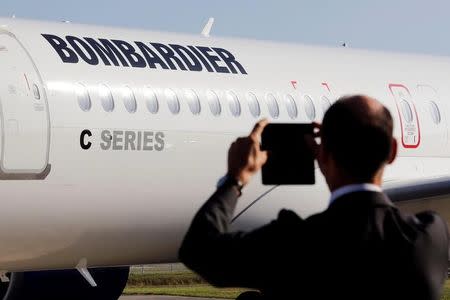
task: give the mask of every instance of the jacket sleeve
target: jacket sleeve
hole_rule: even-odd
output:
[[[179,251],[179,258],[185,265],[196,272],[213,285],[225,287],[227,286],[255,288],[261,288],[272,280],[266,270],[273,268],[269,264],[276,263],[270,245],[278,244],[280,225],[279,219],[248,233],[240,232],[229,233],[229,228],[239,193],[235,187],[225,186],[217,190],[201,208],[195,216]]]
[[[415,267],[417,279],[416,289],[418,294],[422,293],[428,299],[439,299],[441,295],[442,289],[447,278],[449,255],[448,257],[449,245],[449,236],[447,223],[436,212],[429,211],[416,214],[416,224],[419,230],[419,233],[414,242],[414,250],[413,255],[415,259]]]

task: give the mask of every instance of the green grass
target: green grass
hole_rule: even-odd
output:
[[[126,289],[124,291],[124,295],[162,295],[185,296],[197,297],[234,299],[246,289],[226,288],[217,288],[208,284],[199,276],[189,271],[178,271],[174,272],[166,271],[159,272],[157,271],[152,273],[146,273],[142,274],[138,273],[131,273],[128,282]]]
[[[216,288],[206,284],[199,284],[197,285],[191,285],[169,286],[145,286],[137,287],[127,286],[124,291],[124,295],[164,295],[181,296],[196,297],[215,298],[219,298],[234,299],[245,290],[241,289],[230,288],[222,289]]]
[[[169,286],[188,285],[192,285],[205,284],[206,282],[199,276],[189,271],[181,271],[177,272],[159,272],[143,274],[135,273],[131,273],[128,280],[128,286]]]
[[[216,288],[206,283],[201,277],[189,271],[177,271],[175,272],[165,271],[163,272],[158,272],[142,274],[136,273],[131,273],[127,286],[124,291],[124,295],[162,295],[185,296],[196,297],[215,298],[234,299],[246,289],[228,288]],[[443,295],[441,300],[450,300],[450,280],[447,280],[444,286]]]
[[[450,300],[450,280],[447,280],[447,281],[444,286],[443,295],[441,298],[441,300]]]

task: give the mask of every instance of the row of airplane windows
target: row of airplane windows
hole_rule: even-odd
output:
[[[198,93],[192,89],[185,89],[181,96],[171,89],[165,89],[162,94],[171,113],[175,115],[179,114],[181,109],[180,98],[185,99],[190,111],[194,115],[200,115],[202,111],[201,102]],[[224,102],[219,99],[218,93],[210,89],[206,93],[206,97],[210,112],[215,116],[219,116],[223,111],[221,102],[228,106],[230,113],[235,117],[239,117],[242,112],[242,101],[234,91],[226,91],[224,94]],[[145,104],[147,109],[150,113],[155,114],[159,112],[161,100],[153,89],[144,87],[142,96],[145,100]],[[103,84],[99,86],[98,93],[103,110],[107,112],[112,112],[115,108],[115,100],[109,87]],[[80,109],[86,112],[91,110],[92,104],[91,97],[87,88],[83,84],[78,84],[76,90],[77,98]],[[126,86],[122,89],[121,97],[124,105],[128,113],[135,113],[138,108],[135,94],[130,87]],[[248,92],[245,96],[249,110],[253,117],[257,118],[261,116],[261,102],[254,93]],[[268,109],[270,116],[275,119],[280,117],[280,107],[279,101],[274,94],[268,93],[265,98],[265,103]],[[293,96],[285,93],[283,101],[290,119],[296,119],[299,113],[297,104]],[[312,96],[304,95],[304,108],[306,116],[312,121],[317,117],[316,108]],[[332,103],[328,97],[324,96],[321,99],[321,104],[323,111],[326,111]]]
[[[439,125],[441,122],[441,115],[440,110],[436,102],[431,100],[427,102],[428,106],[428,110],[430,114],[432,121],[435,125]],[[407,123],[412,123],[414,119],[413,112],[413,111],[410,104],[405,100],[401,100],[400,103],[400,107],[402,115],[404,119]]]
[[[165,89],[163,93],[168,107],[171,113],[175,115],[179,114],[181,109],[180,98],[184,98],[190,110],[193,115],[199,115],[202,111],[201,103],[197,92],[191,89],[184,89],[183,95],[179,95],[171,89]],[[115,109],[115,100],[109,87],[103,84],[99,86],[98,93],[104,111],[111,112]],[[160,106],[160,100],[154,90],[147,87],[143,91],[142,95],[145,100],[147,109],[150,113],[155,114],[159,112]],[[78,102],[80,109],[86,112],[91,110],[92,104],[91,98],[88,90],[83,84],[78,84],[76,90]],[[235,117],[239,117],[242,111],[241,102],[238,96],[232,91],[228,91],[224,94],[230,113]],[[122,98],[124,106],[129,113],[135,113],[137,110],[137,103],[135,94],[130,87],[126,86],[122,90]],[[218,94],[212,90],[207,90],[206,95],[209,108],[212,115],[217,116],[221,115],[223,109]],[[250,92],[245,95],[249,110],[253,117],[258,118],[261,114],[261,107],[260,101],[254,93]],[[275,119],[280,117],[279,101],[274,94],[269,93],[265,96],[265,100],[270,116]],[[285,94],[283,98],[287,113],[292,120],[298,118],[298,107],[293,96],[289,94]],[[312,121],[317,118],[316,107],[312,97],[308,95],[304,95],[303,100],[304,110],[307,117]],[[413,120],[413,113],[411,107],[407,100],[401,100],[400,107],[405,121],[410,124]],[[433,101],[429,101],[429,111],[433,122],[437,125],[441,123],[441,115],[438,105]],[[331,103],[330,99],[326,96],[322,96],[321,101],[321,106],[323,113],[330,107]]]

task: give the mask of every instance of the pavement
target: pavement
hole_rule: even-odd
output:
[[[121,300],[218,300],[220,299],[210,298],[198,298],[188,297],[168,296],[167,296],[147,295],[149,296],[122,296],[118,299]]]

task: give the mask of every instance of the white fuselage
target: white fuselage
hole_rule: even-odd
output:
[[[78,25],[0,19],[0,66],[0,100],[2,108],[0,189],[2,205],[0,211],[0,270],[12,271],[74,268],[81,259],[86,259],[89,266],[113,266],[176,261],[178,247],[195,212],[214,190],[217,180],[225,173],[228,146],[236,137],[247,134],[258,119],[267,117],[275,122],[311,122],[308,98],[313,101],[316,122],[323,118],[324,96],[333,101],[345,94],[363,93],[376,97],[390,109],[395,119],[395,133],[400,143],[400,157],[387,171],[386,182],[450,175],[450,148],[448,140],[450,109],[450,58],[380,53],[345,48],[331,49],[256,41],[225,39]],[[236,222],[236,229],[249,229],[274,219],[280,208],[287,207],[304,216],[326,209],[330,193],[318,171],[316,185],[278,187],[250,209]],[[136,67],[123,55],[128,67],[118,58],[123,52],[109,54],[110,65],[106,65],[96,50],[91,47],[98,60],[77,39],[87,42],[87,38],[125,41],[134,47],[139,56],[146,59],[136,42],[142,42],[158,54],[152,43],[159,43],[173,50],[178,45],[190,50],[201,65],[191,71],[178,53],[173,71],[162,55],[157,56],[169,69],[164,69],[161,63],[151,66],[148,60]],[[271,187],[261,185],[259,176],[246,188],[237,208],[237,213]],[[217,52],[195,53],[187,46],[227,49],[246,72],[241,71],[237,64],[220,57]],[[66,42],[70,50],[62,53],[73,62],[65,62],[43,34],[58,37]],[[448,219],[446,200],[423,202],[420,206],[441,210]],[[249,107],[250,93],[258,98],[261,114],[254,116]],[[278,103],[279,117],[272,116],[269,110],[271,93]],[[218,96],[221,108],[219,116],[211,112],[213,94]],[[231,114],[237,106],[229,105],[233,95],[237,96],[240,106],[240,116]],[[68,41],[68,35],[80,47],[89,62]],[[174,114],[178,104],[170,102],[174,95],[179,99],[179,113]],[[297,117],[292,109],[292,98],[297,108]],[[110,58],[116,56],[117,66]]]

